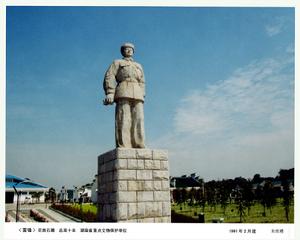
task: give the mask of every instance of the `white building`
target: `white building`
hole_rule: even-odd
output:
[[[19,193],[19,203],[41,203],[45,202],[45,195],[49,190],[49,188],[40,184],[34,182],[28,179],[23,178],[12,175],[7,174],[6,177],[6,186],[5,199],[5,203],[16,203],[17,201],[17,196]]]
[[[61,190],[60,191],[59,198],[60,202],[66,202],[67,200],[67,188],[66,190],[65,186],[62,186]]]
[[[79,200],[79,194],[78,189],[75,185],[74,187],[73,202],[78,202]]]
[[[91,189],[91,201],[95,204],[97,203],[98,193],[98,175],[95,175],[95,179],[93,181]]]
[[[89,202],[91,201],[92,189],[91,191],[92,185],[90,182],[89,184],[87,184],[81,187],[81,191],[82,190],[80,194],[81,197],[82,195],[83,201],[84,202]]]

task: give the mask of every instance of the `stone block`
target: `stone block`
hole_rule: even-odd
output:
[[[153,180],[169,180],[169,175],[168,171],[154,170],[153,171]]]
[[[116,151],[116,159],[135,159],[136,157],[136,150],[131,148],[117,148]]]
[[[154,191],[154,201],[170,201],[170,192],[168,191]]]
[[[153,201],[154,198],[153,191],[141,191],[137,192],[137,200],[138,202],[147,201]]]
[[[109,201],[109,194],[108,193],[104,193],[103,195],[102,193],[102,198],[101,199],[103,203],[108,203]]]
[[[153,222],[158,223],[171,223],[171,218],[169,217],[159,217],[154,219],[156,220]]]
[[[128,159],[117,159],[117,160],[113,162],[115,162],[114,167],[113,169],[115,170],[124,169],[128,169],[127,160]]]
[[[128,216],[127,214],[128,219],[133,219],[137,218],[137,203],[128,203]]]
[[[144,182],[142,181],[128,181],[128,191],[142,191],[144,188]]]
[[[169,161],[160,161],[160,169],[163,170],[168,170],[169,168],[169,166],[167,165],[169,165],[168,162]]]
[[[138,164],[138,160],[134,159],[129,159],[127,160],[128,164],[128,169],[137,169],[138,167],[137,168]]]
[[[102,205],[100,204],[105,204],[106,202],[104,200],[104,194],[98,194],[98,199],[97,197],[98,201],[98,204]]]
[[[118,191],[120,192],[116,192],[117,196],[117,202],[121,203],[123,202],[124,204],[124,202],[128,203],[129,202],[133,202],[137,201],[137,196],[135,195],[137,195],[136,191]]]
[[[169,192],[170,186],[169,180],[164,180],[162,181],[161,182],[161,190],[168,190]]]
[[[114,150],[116,149],[112,150],[103,154],[104,155],[101,155],[102,158],[104,163],[105,163],[112,160],[116,159],[116,150]]]
[[[162,223],[163,221],[163,217],[156,217],[155,219],[154,217],[154,222],[157,223]]]
[[[98,167],[104,164],[104,157],[105,156],[102,155],[98,156]]]
[[[118,181],[114,181],[113,184],[113,191],[127,191],[128,189],[127,185],[127,181],[125,180],[120,181],[122,180]]]
[[[141,223],[154,223],[155,222],[155,218],[141,218],[143,219],[138,219],[138,221],[136,222]]]
[[[164,161],[168,160],[168,152],[165,150],[153,150],[153,159],[156,160],[166,160]]]
[[[137,162],[137,169],[144,169],[145,167],[144,160],[140,159],[138,159]]]
[[[162,181],[158,180],[159,181],[153,181],[154,190],[158,191],[162,190]]]
[[[150,169],[151,171],[153,164],[153,160],[145,160],[145,169],[149,169],[148,170]]]
[[[152,180],[152,170],[137,170],[137,179],[140,180]]]
[[[106,182],[105,173],[102,173],[99,177],[99,181],[100,179],[99,183],[101,183],[102,187]]]
[[[153,181],[145,181],[143,187],[143,189],[138,189],[141,190],[150,191],[154,189],[153,185]]]
[[[145,169],[152,169],[150,170],[156,169],[154,170],[160,169],[160,161],[158,160],[145,160]]]
[[[104,205],[103,210],[103,214],[105,219],[110,219],[111,218],[110,205]]]
[[[153,160],[153,169],[160,169],[161,165],[161,161],[159,160]]]
[[[162,202],[162,215],[165,216],[170,216],[171,210],[171,206],[170,201],[165,201],[167,202]]]
[[[109,204],[110,208],[111,219],[113,222],[117,221],[117,208],[116,210],[117,204]]]
[[[150,149],[137,149],[136,152],[136,158],[139,159],[152,159],[153,155],[152,157],[152,150]]]
[[[105,168],[105,164],[102,164],[98,166],[98,173],[99,175],[103,173],[105,173],[106,169]]]
[[[114,191],[113,186],[113,182],[109,182],[106,184],[105,191],[108,192],[113,192]]]
[[[115,179],[113,180],[135,180],[137,177],[137,173],[136,171],[138,170],[125,170],[121,169],[123,170],[118,170],[114,176],[116,177],[114,177]]]
[[[104,173],[104,181],[105,183],[110,182],[113,180],[113,172],[106,172],[108,173]]]
[[[145,202],[137,202],[137,217],[139,218],[143,218],[145,215]]]
[[[137,219],[128,219],[126,220],[117,221],[120,223],[137,223]]]
[[[118,203],[116,209],[116,218],[119,220],[126,220],[127,218],[128,208],[128,204],[126,203]]]
[[[105,171],[107,172],[115,170],[114,169],[115,161],[112,160],[112,161],[107,162],[103,165],[105,165]]]
[[[99,193],[104,193],[106,189],[106,184],[102,182],[103,183],[99,185],[98,188],[98,193],[101,194]]]
[[[155,217],[162,216],[162,203],[160,202],[146,202],[145,205],[145,217]]]
[[[117,193],[115,192],[109,192],[108,194],[107,192],[107,197],[108,201],[106,202],[111,203],[116,203],[117,201]]]

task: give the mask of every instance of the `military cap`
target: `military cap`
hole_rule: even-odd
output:
[[[121,47],[121,54],[123,50],[123,49],[127,47],[129,47],[133,49],[134,52],[134,45],[131,43],[124,43]]]

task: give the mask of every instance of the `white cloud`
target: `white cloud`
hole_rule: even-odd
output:
[[[191,134],[205,134],[217,132],[234,131],[247,131],[247,129],[260,128],[268,128],[272,123],[271,118],[274,113],[281,112],[285,112],[293,107],[292,100],[292,84],[288,84],[293,81],[291,74],[283,70],[289,64],[287,60],[282,61],[271,59],[260,61],[256,61],[243,68],[236,70],[231,77],[225,80],[209,86],[203,90],[195,90],[183,99],[177,110],[175,118],[175,128],[177,132],[183,132]]]
[[[271,37],[276,35],[280,33],[282,30],[283,25],[281,24],[277,24],[279,25],[266,25],[265,28],[267,35]]]
[[[272,37],[281,33],[284,29],[284,27],[286,20],[284,17],[280,17],[273,19],[273,22],[269,24],[265,25],[265,30],[268,36],[271,37]]]
[[[229,78],[209,85],[204,89],[193,90],[182,99],[177,109],[174,119],[174,132],[156,142],[156,146],[168,148],[170,152],[170,159],[171,173],[177,175],[192,172],[197,172],[207,179],[240,176],[251,177],[258,172],[263,175],[274,176],[280,168],[288,168],[293,166],[294,148],[293,142],[294,128],[294,99],[293,94],[294,80],[292,67],[293,61],[288,57],[278,59],[266,59],[253,62],[246,66],[236,70]]]

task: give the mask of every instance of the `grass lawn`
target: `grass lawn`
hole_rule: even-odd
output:
[[[93,204],[87,203],[83,203],[82,206],[82,211],[84,212],[88,212],[89,210],[89,212],[97,214],[97,206]],[[71,205],[71,206],[75,208],[80,210],[80,204],[76,203]]]
[[[251,207],[249,214],[247,209],[245,209],[245,217],[242,223],[287,223],[285,215],[285,211],[283,206],[281,200],[278,200],[276,205],[270,210],[266,208],[266,216],[263,216],[263,206],[258,203]],[[206,206],[204,212],[205,218],[205,223],[211,223],[213,218],[224,218],[224,223],[239,223],[240,219],[236,204],[228,204],[224,215],[224,211],[219,204],[214,211],[210,206]],[[192,206],[188,206],[188,204],[182,205],[173,204],[171,209],[178,213],[193,217],[193,218],[198,219],[198,214],[203,212],[203,208]],[[290,208],[289,223],[294,223],[294,205],[291,205]],[[179,208],[182,207],[182,210]]]

